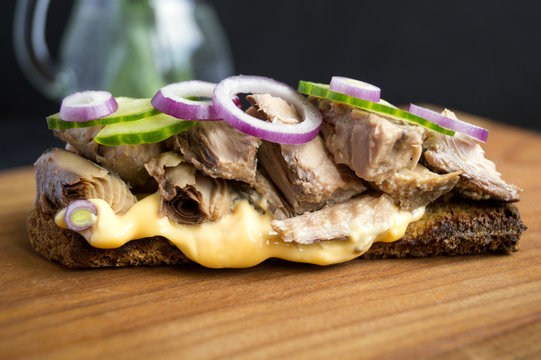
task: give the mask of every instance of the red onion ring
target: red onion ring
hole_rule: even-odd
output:
[[[380,101],[381,92],[380,88],[368,83],[354,79],[338,76],[333,76],[329,85],[330,89],[336,92],[377,103]]]
[[[196,80],[187,81],[170,84],[160,89],[154,96],[151,101],[153,107],[162,112],[176,118],[187,120],[220,120],[214,110],[212,101],[208,100],[199,101],[187,99],[190,97],[204,97],[211,98],[216,84],[208,82]]]
[[[408,111],[413,114],[424,118],[445,128],[463,133],[471,136],[483,142],[486,142],[488,137],[488,130],[460,120],[455,118],[450,118],[429,109],[412,104],[410,104]]]
[[[64,219],[66,225],[70,230],[77,231],[81,231],[87,229],[93,225],[94,219],[92,215],[96,216],[98,212],[95,204],[88,200],[75,200],[68,205],[65,210]]]
[[[88,91],[77,92],[65,97],[62,102],[59,114],[61,119],[65,121],[73,121],[77,122],[93,120],[107,116],[115,112],[118,108],[118,104],[112,94],[106,91],[98,91],[86,90]]]
[[[213,103],[217,114],[233,127],[245,133],[268,141],[286,144],[299,144],[308,142],[317,136],[322,122],[322,117],[319,110],[294,89],[285,84],[269,78],[257,76],[248,76],[240,75],[227,78],[218,83],[213,94]],[[265,93],[282,98],[295,107],[303,121],[296,124],[276,124],[258,119],[247,114],[237,107],[231,98],[240,93]]]
[[[202,97],[211,98],[216,84],[208,82],[196,80],[190,80],[167,85],[160,89],[154,96],[151,101],[153,107],[162,112],[173,117],[185,120],[213,121],[221,120],[214,110],[212,100],[191,100],[190,97]],[[239,98],[235,96],[232,101],[240,108],[241,103]]]

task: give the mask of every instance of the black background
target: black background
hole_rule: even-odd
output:
[[[337,1],[284,1],[214,0],[209,2],[217,12],[231,44],[236,73],[269,76],[296,87],[299,79],[328,83],[332,75],[341,75],[363,80],[379,86],[385,99],[396,104],[431,103],[472,113],[541,132],[541,1]],[[31,86],[18,67],[13,54],[12,31],[15,1],[4,1],[1,6],[2,76],[0,115],[2,126],[0,133],[1,168],[31,164],[45,148],[60,144],[46,128],[44,116],[58,111],[58,103],[47,99]],[[52,0],[46,35],[52,55],[56,54],[59,41],[71,7],[70,2]]]

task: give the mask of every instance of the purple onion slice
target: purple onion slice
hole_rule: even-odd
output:
[[[118,104],[112,94],[106,91],[100,91],[86,90],[88,91],[77,92],[65,97],[62,102],[59,115],[62,120],[76,122],[88,121],[98,119],[109,115],[115,112],[118,108]]]
[[[237,75],[227,78],[221,81],[214,90],[213,97],[213,103],[217,114],[233,127],[247,134],[272,142],[287,144],[299,144],[308,142],[317,136],[322,122],[322,117],[319,110],[294,89],[285,84],[266,77]],[[242,111],[231,99],[239,93],[252,94],[256,93],[263,94],[268,94],[279,97],[294,106],[303,121],[295,124],[286,124],[266,122],[251,116]]]
[[[376,103],[380,101],[381,92],[380,88],[368,83],[354,79],[338,76],[333,76],[329,85],[330,89],[336,92],[344,94],[361,99],[371,101]]]
[[[442,127],[459,132],[469,135],[483,142],[486,142],[488,137],[488,130],[460,120],[459,119],[447,117],[432,110],[412,104],[411,103],[408,112],[426,119]]]
[[[187,120],[210,121],[221,120],[214,110],[212,100],[194,100],[189,98],[212,98],[213,92],[216,84],[208,82],[196,80],[190,80],[167,85],[160,89],[154,96],[151,101],[154,108],[166,114],[179,119]],[[240,108],[241,103],[239,98],[235,96],[232,101]]]
[[[212,105],[212,101],[208,100],[190,100],[189,97],[202,97],[211,98],[216,84],[208,82],[196,80],[191,80],[170,84],[165,86],[158,91],[151,100],[151,104],[158,110],[173,117],[186,120],[219,120],[217,117]]]

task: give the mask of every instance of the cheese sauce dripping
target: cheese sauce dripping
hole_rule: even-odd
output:
[[[98,212],[97,220],[89,229],[79,232],[93,247],[106,249],[117,248],[132,240],[159,235],[165,237],[193,261],[210,268],[240,268],[254,266],[269,258],[278,258],[291,261],[325,265],[343,262],[356,258],[369,249],[373,242],[382,241],[390,242],[400,239],[404,234],[409,223],[419,220],[424,215],[424,207],[409,211],[400,210],[392,214],[387,224],[351,224],[351,236],[345,240],[320,241],[307,245],[283,242],[271,226],[272,216],[258,213],[245,199],[236,202],[232,212],[218,221],[192,225],[181,225],[159,215],[159,193],[154,193],[134,204],[124,215],[116,215],[106,201],[99,199],[89,199],[96,205]],[[66,228],[63,209],[55,217],[56,225]]]

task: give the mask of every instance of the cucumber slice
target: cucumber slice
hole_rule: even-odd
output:
[[[370,101],[353,97],[330,90],[329,85],[325,84],[315,83],[301,80],[297,90],[301,93],[307,95],[326,98],[331,100],[350,105],[366,110],[386,115],[395,117],[399,119],[406,120],[443,134],[453,136],[455,132],[451,130],[442,127],[418,116],[389,105],[385,104],[386,102],[375,103]]]
[[[150,102],[150,98],[137,98],[120,97],[116,98],[118,105],[117,111],[110,115],[105,117],[93,120],[81,122],[69,121],[65,121],[61,119],[58,113],[51,115],[46,118],[49,129],[65,129],[106,125],[125,122],[135,121],[147,117],[159,114],[161,113],[153,107]]]
[[[98,143],[104,145],[114,146],[121,145],[133,145],[147,143],[154,143],[159,142],[171,136],[186,130],[195,125],[198,121],[188,121],[175,118],[165,114],[162,113],[136,121],[114,124],[105,126],[93,139]]]

